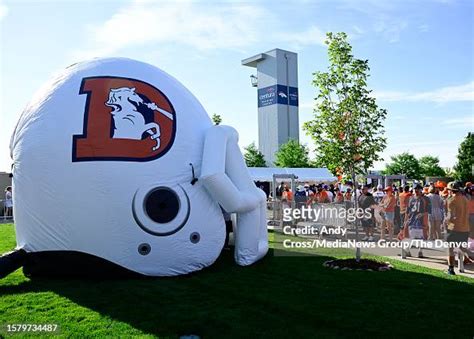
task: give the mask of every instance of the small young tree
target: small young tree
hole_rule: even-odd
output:
[[[276,161],[274,162],[277,167],[302,168],[312,167],[311,166],[308,154],[310,153],[306,146],[301,144],[296,140],[291,139],[286,143],[281,145],[279,149],[275,154]]]
[[[420,167],[421,172],[421,176],[422,178],[429,177],[444,177],[446,174],[444,170],[439,164],[439,158],[434,156],[423,156],[418,160]]]
[[[391,157],[392,162],[386,165],[386,167],[383,173],[389,175],[396,175],[401,174],[406,176],[411,179],[422,179],[422,173],[419,161],[417,160],[415,156],[407,152],[405,152],[400,154],[392,156]]]
[[[469,181],[474,182],[474,133],[469,132],[466,137],[459,146],[457,158],[458,161],[454,168],[456,175],[455,174],[456,179],[465,182]]]
[[[244,158],[247,166],[250,167],[267,167],[266,164],[266,160],[265,162],[264,156],[257,148],[254,142],[244,148]]]
[[[365,174],[375,161],[382,160],[380,154],[386,147],[383,123],[386,117],[387,111],[378,107],[374,98],[370,96],[371,90],[367,90],[367,81],[369,69],[368,61],[354,58],[351,45],[347,41],[347,35],[343,33],[327,33],[327,41],[330,66],[327,72],[314,72],[313,84],[319,91],[316,100],[316,107],[314,111],[314,119],[305,123],[303,128],[315,143],[317,162],[325,165],[334,175],[338,170],[349,175],[354,179],[356,174]]]
[[[318,90],[313,120],[306,122],[303,127],[306,132],[315,142],[315,151],[318,162],[326,165],[334,174],[339,173],[345,175],[349,174],[354,182],[358,173],[365,174],[375,161],[382,160],[380,154],[386,147],[383,124],[387,111],[378,107],[374,98],[370,96],[371,91],[367,89],[367,81],[369,69],[368,60],[353,58],[351,45],[347,41],[347,35],[343,33],[327,33],[327,39],[329,62],[328,72],[314,72],[313,84]],[[360,259],[360,249],[358,247],[355,258]],[[355,190],[355,203],[357,209],[357,190]],[[356,224],[356,240],[358,240],[358,228]]]
[[[220,125],[222,121],[222,120],[221,116],[217,114],[213,114],[212,116],[212,120],[215,125]]]

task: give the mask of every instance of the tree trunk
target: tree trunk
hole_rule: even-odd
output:
[[[357,217],[358,199],[357,192],[358,186],[356,181],[356,177],[354,167],[352,167],[351,172],[352,179],[354,191],[354,206],[356,215]],[[355,222],[356,250],[356,261],[359,262],[361,257],[361,254],[360,247],[356,245],[359,241],[359,220],[356,216]]]

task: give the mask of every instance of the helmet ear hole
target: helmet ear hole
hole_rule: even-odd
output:
[[[170,189],[163,187],[159,187],[148,194],[144,202],[145,206],[145,210],[148,216],[154,221],[161,224],[170,222],[176,217],[179,211],[180,207],[179,199],[176,193]]]
[[[132,210],[134,218],[139,227],[148,233],[157,236],[167,236],[175,233],[181,229],[186,223],[190,214],[190,204],[188,195],[181,185],[171,186],[155,184],[151,184],[137,190],[133,200]]]

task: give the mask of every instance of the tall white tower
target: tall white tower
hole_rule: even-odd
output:
[[[275,159],[275,153],[279,148],[280,145],[285,143],[292,139],[299,140],[298,95],[297,58],[296,53],[274,48],[273,50],[253,56],[249,58],[242,60],[242,65],[257,68],[257,76],[254,80],[254,86],[258,88],[258,120],[259,136],[258,143],[259,149],[265,157],[268,166],[272,166]]]

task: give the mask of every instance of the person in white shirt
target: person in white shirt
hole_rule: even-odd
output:
[[[384,198],[385,194],[383,190],[383,186],[379,184],[377,187],[377,190],[373,192],[373,194],[375,201],[377,204],[380,203],[383,198]]]
[[[4,209],[5,207],[4,216],[6,217],[10,217],[12,216],[13,206],[12,194],[12,190],[11,186],[7,186],[5,190],[5,196]]]

